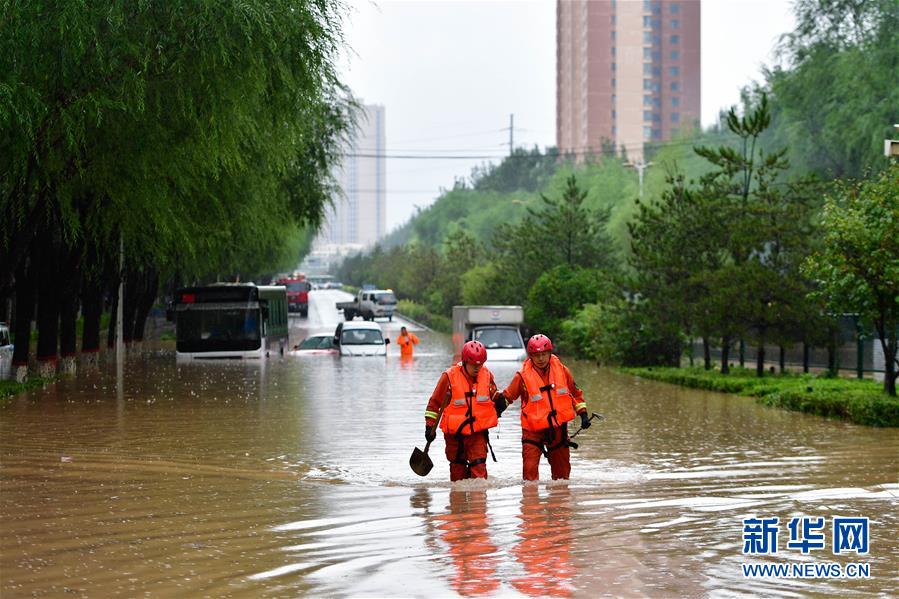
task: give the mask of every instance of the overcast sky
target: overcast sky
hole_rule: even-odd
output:
[[[343,31],[351,50],[340,62],[344,80],[362,101],[385,106],[387,154],[494,156],[497,162],[509,149],[509,114],[514,114],[514,145],[526,147],[555,145],[555,0],[381,0],[376,2],[352,0]],[[713,124],[719,109],[738,103],[740,87],[760,78],[760,67],[773,61],[772,50],[781,34],[791,31],[794,23],[789,0],[702,0],[702,124]],[[416,206],[425,207],[435,200],[441,188],[451,188],[456,177],[469,176],[472,166],[486,160],[387,158],[387,227],[390,231],[410,218]]]

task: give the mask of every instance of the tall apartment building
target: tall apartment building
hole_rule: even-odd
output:
[[[561,152],[573,153],[579,157],[601,151],[603,139],[612,142],[619,153],[624,146],[629,158],[640,161],[643,156],[643,143],[670,140],[684,128],[698,126],[700,116],[700,0],[557,0],[557,144]]]
[[[374,245],[386,232],[386,171],[385,146],[385,108],[379,105],[365,105],[359,120],[357,131],[344,150],[344,157],[334,173],[343,193],[333,199],[333,206],[327,209],[325,221],[315,242],[315,247],[352,245],[362,247]]]

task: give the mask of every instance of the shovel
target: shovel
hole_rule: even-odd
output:
[[[423,477],[428,475],[433,467],[433,463],[428,455],[429,447],[433,441],[428,441],[423,451],[415,447],[409,460],[410,466],[415,473]],[[446,404],[441,405],[434,425],[436,434],[436,428],[439,423]]]

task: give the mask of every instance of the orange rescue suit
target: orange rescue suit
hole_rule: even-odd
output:
[[[529,357],[519,372],[527,390],[527,399],[522,403],[521,418],[522,429],[536,432],[551,428],[559,427],[575,418],[575,401],[571,390],[567,388],[567,379],[561,362],[555,355],[551,355],[549,369],[549,383],[544,386],[543,379]],[[553,410],[556,414],[549,418]]]
[[[419,338],[412,333],[408,333],[406,336],[400,335],[397,339],[397,343],[399,344],[401,352],[401,356],[413,356],[413,346],[419,344]]]
[[[451,397],[444,411],[440,425],[444,433],[470,435],[496,426],[498,422],[495,408],[490,395],[490,386],[491,374],[485,366],[481,368],[474,386],[470,386],[469,380],[463,371],[464,365],[460,362],[445,371],[449,380],[451,389]]]

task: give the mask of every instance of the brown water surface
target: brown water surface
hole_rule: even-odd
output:
[[[592,409],[607,418],[578,437],[570,484],[522,485],[517,405],[509,409],[491,438],[499,463],[489,462],[490,484],[450,486],[441,438],[433,445],[434,471],[424,480],[408,469],[411,448],[423,445],[423,410],[438,375],[451,363],[446,337],[411,327],[422,338],[412,362],[401,362],[395,344],[386,358],[343,358],[328,355],[274,357],[260,364],[233,362],[177,364],[170,348],[129,356],[120,385],[114,363],[0,404],[0,596],[50,596],[445,596],[449,595],[618,596],[896,595],[899,584],[899,430],[869,428],[759,406],[749,399],[683,389],[615,374],[586,363],[569,363]],[[806,555],[786,547],[788,519],[806,515],[831,516],[871,517],[869,556],[833,556],[830,546]],[[831,580],[743,578],[740,563],[791,563],[805,561],[870,564],[872,578]],[[762,558],[742,556],[742,518],[780,517],[779,554]],[[310,318],[293,320],[293,343],[309,332],[331,331],[339,318],[332,307],[340,292],[314,291]],[[509,382],[515,366],[492,367],[499,385]],[[381,323],[387,336],[395,338],[402,322]]]

